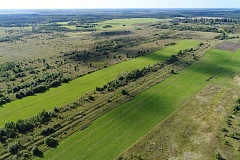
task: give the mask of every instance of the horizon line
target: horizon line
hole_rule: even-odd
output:
[[[224,8],[220,7],[221,8],[213,7],[215,8],[208,7],[210,8],[193,8],[195,7],[191,8],[190,7],[182,8],[173,8],[175,7],[171,8],[154,8],[148,7],[150,8],[7,8],[9,9],[5,8],[0,8],[0,10],[83,10],[87,9],[89,10],[94,9],[92,10],[97,9],[103,10],[108,9],[240,9],[240,8],[232,8],[228,7]]]

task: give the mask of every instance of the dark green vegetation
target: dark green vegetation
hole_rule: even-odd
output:
[[[69,157],[87,159],[114,159],[175,112],[208,85],[222,85],[228,82],[230,77],[234,77],[239,70],[237,66],[239,53],[229,52],[211,49],[226,39],[235,43],[224,42],[218,48],[237,50],[240,33],[238,10],[233,11],[227,10],[222,11],[202,9],[194,11],[190,10],[166,10],[150,9],[124,10],[64,10],[60,12],[56,10],[45,10],[27,11],[23,14],[0,14],[0,101],[1,109],[0,151],[2,159],[28,159],[35,156],[50,159],[65,159]],[[220,149],[211,151],[217,154],[210,155],[219,158],[229,157]],[[143,158],[142,155],[131,155],[136,158]],[[234,110],[238,115],[239,105]],[[182,142],[180,146],[186,144]]]

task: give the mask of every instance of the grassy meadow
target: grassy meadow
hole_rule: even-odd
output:
[[[7,61],[15,61],[39,58],[48,58],[53,56],[54,58],[60,55],[59,53],[68,53],[75,50],[81,51],[84,50],[91,50],[95,48],[95,44],[104,40],[109,41],[119,39],[126,39],[126,35],[114,35],[108,36],[100,33],[105,31],[114,32],[118,32],[130,31],[127,38],[132,42],[135,43],[143,42],[139,47],[139,49],[144,42],[145,44],[144,39],[150,39],[155,38],[154,33],[157,32],[163,34],[157,29],[152,27],[151,29],[145,29],[150,23],[150,22],[154,23],[162,21],[168,21],[168,19],[141,18],[134,18],[132,19],[116,19],[107,21],[99,22],[97,27],[93,28],[81,28],[74,25],[68,26],[69,21],[63,22],[57,22],[57,24],[61,24],[63,28],[66,27],[73,30],[78,29],[80,32],[71,31],[69,32],[61,32],[58,36],[57,32],[36,34],[36,33],[29,35],[25,36],[21,41],[7,42],[0,43],[0,63],[3,63]],[[31,30],[31,27],[23,27],[25,28],[14,27],[8,28],[4,27],[0,27],[0,39],[6,36],[13,36],[19,34],[19,31],[25,30],[27,31]],[[103,29],[103,26],[108,24],[112,26],[112,28]],[[14,33],[9,34],[4,31],[12,29]],[[86,31],[88,30],[91,32],[81,32],[82,31]],[[97,31],[92,34],[92,30]],[[128,48],[128,53],[132,49]],[[137,28],[141,28],[143,30],[138,30]],[[123,26],[124,23],[127,26]]]
[[[15,121],[18,119],[25,119],[33,116],[40,112],[44,109],[49,111],[55,107],[59,107],[65,104],[73,101],[82,96],[86,93],[95,90],[96,86],[101,86],[105,84],[109,81],[116,78],[120,74],[124,72],[133,70],[138,68],[142,68],[146,66],[151,65],[169,58],[171,55],[175,54],[180,50],[190,48],[198,44],[198,41],[188,40],[180,41],[180,42],[173,46],[169,47],[163,49],[139,58],[123,62],[113,66],[95,72],[74,80],[67,84],[63,84],[62,86],[55,88],[51,89],[45,93],[32,96],[18,100],[12,102],[2,106],[0,109],[0,115],[1,119],[0,122],[0,126],[3,126],[5,122],[11,121]]]
[[[225,83],[231,79],[235,74],[239,73],[240,69],[238,65],[240,61],[240,51],[236,52],[236,53],[212,49],[201,59],[177,74],[170,77],[161,83],[149,89],[135,97],[135,99],[129,102],[123,104],[95,121],[91,126],[84,130],[75,133],[66,139],[60,142],[59,146],[55,149],[48,150],[44,155],[44,159],[67,159],[71,156],[71,159],[113,159],[130,147],[137,141],[165,119],[167,118],[184,104],[194,95],[210,83],[218,84]]]
[[[169,19],[165,19],[149,18],[131,18],[127,19],[119,19],[107,20],[102,22],[96,23],[98,25],[95,27],[97,31],[107,31],[120,30],[129,29],[135,27],[137,26],[135,25],[142,24],[152,23],[161,22],[165,22],[169,21]],[[75,26],[66,26],[63,24],[67,24],[67,22],[60,22],[58,23],[64,25],[63,26],[73,30],[77,29],[80,30],[89,31],[93,31],[91,30],[95,28],[79,28]],[[105,29],[102,27],[106,25],[110,25],[113,27]]]
[[[31,31],[31,27],[26,27],[22,28],[18,27],[0,27],[0,39],[5,37],[8,36],[14,36],[22,33],[20,32],[22,31]],[[10,35],[9,31],[19,31],[19,33],[11,33]],[[5,32],[6,31],[8,32]]]
[[[166,22],[170,20],[168,19],[164,19],[148,18],[132,18],[128,19],[117,19],[109,20],[98,23],[97,29],[103,29],[103,26],[106,25],[111,25],[112,27],[112,29],[120,29],[125,27],[125,28],[129,26],[134,26],[132,25],[136,26],[138,24],[143,24],[159,22]],[[126,26],[123,26],[124,25]]]

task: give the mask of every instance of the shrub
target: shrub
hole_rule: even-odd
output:
[[[4,130],[6,131],[6,134],[8,138],[14,138],[16,134],[16,132],[15,123],[11,122],[6,122],[4,126]]]
[[[117,160],[124,160],[124,159],[121,155],[120,158],[119,156]]]
[[[233,114],[236,114],[240,109],[240,105],[236,105],[238,106],[234,106],[233,110]]]
[[[7,137],[6,131],[4,129],[0,129],[0,141],[2,141],[6,139]]]
[[[51,120],[51,118],[49,112],[47,112],[44,110],[38,114],[37,117],[38,118],[40,123],[45,123]]]
[[[61,85],[62,84],[58,81],[54,81],[50,83],[50,87],[57,87]]]
[[[170,73],[172,74],[176,74],[174,70],[172,69]]]
[[[57,108],[55,106],[54,108],[54,112],[58,113],[59,112],[61,111]]]
[[[30,157],[29,153],[23,153],[23,157],[27,159],[28,158]]]
[[[21,94],[19,93],[17,93],[15,97],[18,99],[19,99],[23,98]]]
[[[129,95],[129,93],[127,91],[123,89],[121,92],[123,95]]]
[[[31,90],[27,90],[25,94],[26,96],[30,96],[34,94],[35,93]]]
[[[96,87],[96,91],[104,91],[104,88],[102,87]]]
[[[18,155],[14,155],[11,160],[19,160],[19,156]]]
[[[28,123],[28,121],[21,119],[20,119],[16,122],[15,126],[18,132],[20,133],[24,133],[30,131],[34,126],[32,124]]]
[[[57,140],[51,137],[47,137],[44,141],[44,145],[45,144],[50,147],[56,147],[58,144]]]
[[[225,160],[220,154],[218,151],[215,156],[216,160]]]
[[[54,128],[52,127],[48,127],[43,129],[42,130],[40,134],[44,136],[47,136],[55,132]]]
[[[176,55],[171,55],[170,59],[167,60],[168,63],[171,64],[177,61],[178,59]]]
[[[31,151],[33,155],[41,157],[43,153],[41,153],[43,152],[39,150],[38,146],[33,146],[32,150]]]
[[[53,126],[54,130],[55,128],[56,130],[61,128],[61,124],[59,123],[58,123]]]
[[[94,101],[95,99],[93,96],[89,95],[88,100]]]
[[[33,90],[34,93],[42,93],[46,91],[47,89],[47,87],[42,85],[40,85],[33,88]]]
[[[21,146],[19,142],[14,142],[16,143],[13,143],[9,145],[7,150],[11,153],[13,154],[17,153]]]
[[[225,128],[222,128],[221,131],[223,132],[227,132],[229,131]]]
[[[239,104],[240,104],[240,97],[236,102]]]
[[[67,83],[71,80],[68,78],[62,78],[61,81],[63,83]]]

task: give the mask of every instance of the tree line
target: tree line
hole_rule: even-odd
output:
[[[221,33],[221,31],[214,27],[212,27],[206,26],[208,27],[200,26],[190,26],[174,25],[162,24],[157,26],[156,27],[156,28],[161,29],[168,29],[182,31],[189,31],[187,30],[195,31],[208,32]]]
[[[5,141],[9,138],[14,138],[16,137],[18,133],[26,133],[32,130],[33,130],[33,128],[38,126],[39,125],[44,124],[50,121],[51,119],[52,118],[56,116],[55,112],[48,112],[44,110],[37,115],[31,118],[27,119],[18,119],[17,122],[7,122],[5,123],[3,128],[1,129],[0,130],[0,140],[1,142]]]
[[[134,81],[149,74],[157,71],[162,68],[166,64],[170,64],[174,63],[179,60],[179,57],[184,55],[184,54],[192,52],[195,49],[191,48],[190,49],[182,50],[179,51],[177,55],[171,55],[169,59],[162,63],[158,63],[152,66],[145,67],[141,69],[136,69],[126,73],[125,74],[120,76],[114,80],[110,81],[106,84],[101,87],[96,86],[96,91],[106,91],[111,92],[122,86],[124,86],[128,84],[129,82]],[[201,45],[203,45],[202,43]]]

